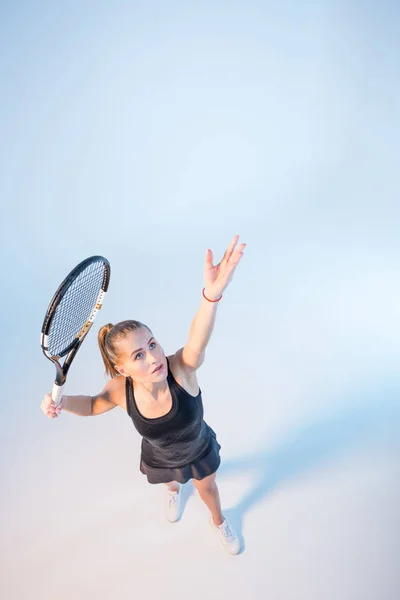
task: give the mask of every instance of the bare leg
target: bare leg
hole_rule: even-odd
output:
[[[215,525],[220,526],[223,522],[224,519],[221,511],[221,507],[218,487],[215,481],[216,477],[216,472],[200,481],[193,479],[193,484],[198,491],[201,498],[210,511]]]
[[[178,482],[172,481],[173,482],[166,483],[167,487],[173,492],[178,492],[180,488],[180,484]]]

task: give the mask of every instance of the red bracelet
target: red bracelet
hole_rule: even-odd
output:
[[[222,293],[220,298],[216,300],[210,300],[205,296],[204,292],[205,288],[203,288],[202,293],[204,298],[210,302],[219,302],[222,298],[222,296],[223,298]]]

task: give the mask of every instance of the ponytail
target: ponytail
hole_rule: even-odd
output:
[[[119,372],[116,370],[114,365],[118,362],[118,355],[116,349],[116,342],[125,338],[128,332],[136,330],[144,327],[151,333],[150,329],[141,322],[132,320],[127,320],[116,324],[115,326],[109,323],[101,327],[98,333],[98,342],[105,368],[106,375],[113,378],[119,375]]]
[[[106,349],[106,337],[113,327],[112,323],[108,323],[100,328],[98,335],[98,342],[103,361],[105,368],[106,375],[112,378],[118,375],[113,363],[110,359],[109,354]]]

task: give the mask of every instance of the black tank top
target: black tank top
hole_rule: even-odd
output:
[[[201,389],[196,397],[192,396],[181,386],[175,380],[169,367],[169,362],[167,357],[168,372],[167,379],[172,398],[172,408],[166,415],[156,418],[146,418],[140,414],[135,399],[132,378],[126,377],[126,401],[128,414],[131,418],[136,429],[142,437],[142,461],[150,467],[161,468],[180,468],[195,460],[205,453],[210,443],[210,428],[203,419],[203,407]]]

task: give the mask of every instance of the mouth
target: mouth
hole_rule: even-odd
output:
[[[163,368],[163,365],[161,365],[155,369],[152,373],[152,374],[160,372]]]

